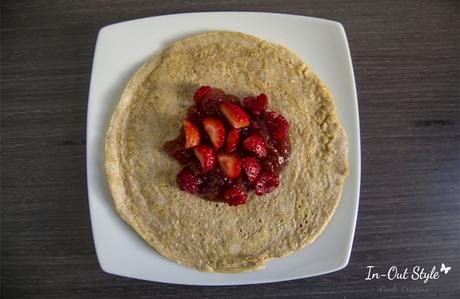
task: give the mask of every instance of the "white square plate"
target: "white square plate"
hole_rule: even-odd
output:
[[[350,54],[344,29],[340,23],[316,18],[281,14],[242,12],[218,12],[180,14],[146,18],[115,24],[102,28],[98,35],[93,64],[87,118],[87,176],[89,203],[94,241],[100,266],[105,272],[128,277],[160,282],[196,285],[232,285],[274,282],[314,276],[338,270],[346,266],[350,256],[358,208],[360,179],[360,137],[357,98]],[[348,134],[350,174],[346,181],[341,201],[327,228],[311,245],[286,257],[270,261],[263,270],[234,274],[203,273],[177,264],[161,256],[144,242],[118,215],[111,199],[104,166],[104,142],[109,121],[126,83],[146,59],[172,42],[197,33],[216,30],[237,31],[257,36],[270,42],[282,44],[299,55],[327,85],[336,103],[338,116]]]

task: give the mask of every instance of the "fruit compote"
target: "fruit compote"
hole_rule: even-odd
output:
[[[276,189],[280,184],[279,175],[283,167],[288,163],[290,155],[289,124],[280,113],[267,111],[267,96],[262,93],[254,97],[239,98],[220,89],[202,86],[195,92],[194,97],[195,104],[189,108],[187,115],[183,122],[183,129],[178,137],[164,144],[164,149],[168,154],[179,162],[183,167],[176,177],[176,181],[180,189],[191,194],[196,194],[208,200],[219,201],[224,201],[233,206],[244,204],[247,199],[247,193],[254,189],[256,195],[261,196]]]

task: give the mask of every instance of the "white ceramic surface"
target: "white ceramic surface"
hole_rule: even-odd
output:
[[[119,23],[102,28],[98,35],[93,64],[89,97],[87,123],[87,184],[93,235],[98,259],[101,267],[105,272],[122,276],[160,282],[197,285],[234,285],[273,282],[314,276],[338,270],[346,266],[350,256],[358,208],[360,181],[360,137],[357,99],[352,64],[345,32],[341,24],[333,21],[293,15],[244,12],[219,12],[215,13],[194,13],[160,16]],[[339,118],[348,134],[350,174],[346,181],[341,201],[334,215],[324,231],[311,245],[286,257],[270,261],[263,270],[234,274],[203,273],[177,264],[159,255],[142,240],[118,215],[112,202],[104,167],[104,144],[106,132],[111,115],[128,80],[148,57],[175,41],[197,33],[216,30],[237,31],[257,36],[270,42],[282,44],[299,55],[327,85],[336,103]]]

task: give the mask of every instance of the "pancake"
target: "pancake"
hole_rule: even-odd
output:
[[[347,137],[336,116],[335,105],[325,85],[301,59],[283,46],[272,44],[253,36],[234,32],[208,32],[178,41],[146,61],[129,82],[112,116],[106,139],[106,170],[113,199],[118,213],[138,234],[160,254],[178,263],[201,271],[240,272],[263,268],[268,260],[284,256],[309,244],[323,231],[339,202],[345,178],[348,173],[347,150]],[[278,111],[290,122],[291,159],[280,175],[280,187],[262,197],[249,192],[247,204],[233,207],[223,202],[212,202],[182,191],[177,186],[175,178],[181,166],[163,150],[163,144],[179,134],[187,108],[193,104],[193,93],[200,85],[209,85],[240,97],[265,93],[269,100],[268,110]]]

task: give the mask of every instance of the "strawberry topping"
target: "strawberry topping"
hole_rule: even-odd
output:
[[[241,168],[241,160],[236,156],[232,154],[223,153],[219,153],[217,157],[221,169],[222,169],[224,176],[230,179],[234,179],[240,176]]]
[[[238,145],[239,141],[239,130],[234,128],[232,128],[228,134],[226,143],[225,147],[225,151],[230,152],[231,152],[235,151]]]
[[[194,95],[194,101],[198,104],[200,104],[201,101],[205,95],[212,91],[212,88],[209,86],[202,86],[198,89],[197,89]]]
[[[205,130],[208,134],[214,150],[218,150],[223,144],[225,140],[225,129],[223,124],[218,120],[214,118],[204,118],[202,122],[203,126]]]
[[[225,201],[230,206],[245,204],[248,197],[248,192],[254,189],[256,195],[261,196],[271,192],[280,185],[279,176],[284,166],[288,163],[291,150],[289,138],[289,122],[280,114],[273,111],[267,112],[268,101],[267,96],[262,93],[256,96],[250,96],[241,100],[234,95],[226,94],[223,90],[202,85],[194,94],[195,104],[187,110],[187,115],[183,122],[184,129],[176,139],[165,142],[164,149],[169,155],[184,165],[182,170],[176,175],[176,182],[180,190],[193,194],[197,194],[207,200]]]
[[[201,139],[200,133],[198,129],[194,124],[187,120],[183,120],[183,125],[185,133],[186,140],[185,141],[185,148],[190,148],[195,146],[199,144]]]
[[[207,172],[214,168],[215,162],[215,156],[213,151],[209,146],[203,145],[199,145],[195,147],[194,148],[194,153],[200,162],[202,168],[204,172]]]
[[[259,135],[255,134],[253,134],[243,141],[243,144],[245,148],[252,152],[256,154],[258,158],[265,157],[267,154],[266,146],[264,141]]]
[[[249,126],[250,123],[249,118],[244,110],[238,105],[233,103],[227,102],[219,105],[220,110],[225,117],[231,125],[232,127],[237,128],[241,128]]]

